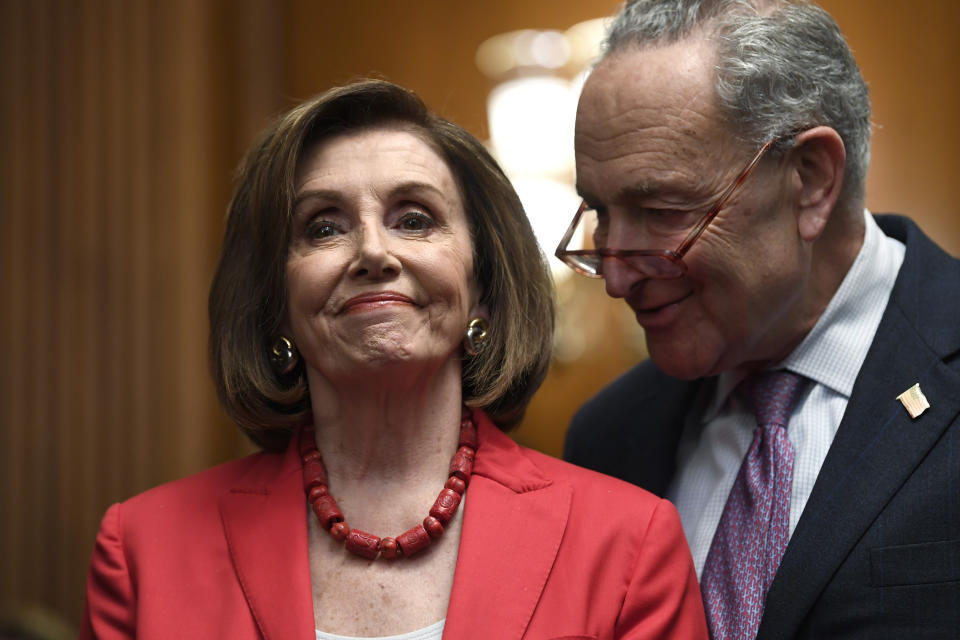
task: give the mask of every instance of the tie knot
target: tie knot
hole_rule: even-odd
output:
[[[749,376],[739,385],[738,392],[752,409],[760,426],[777,425],[786,428],[791,414],[798,401],[804,385],[805,378],[797,374],[784,370],[758,372]]]

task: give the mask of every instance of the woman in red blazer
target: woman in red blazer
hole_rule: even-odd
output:
[[[231,204],[224,244],[210,296],[211,355],[218,391],[225,408],[263,452],[163,486],[111,507],[103,519],[89,573],[83,638],[202,638],[706,638],[697,582],[677,514],[670,504],[627,484],[519,447],[500,430],[515,424],[546,372],[552,336],[552,290],[547,269],[512,186],[480,144],[464,131],[430,113],[413,93],[386,82],[370,81],[332,90],[282,116],[248,154]]]

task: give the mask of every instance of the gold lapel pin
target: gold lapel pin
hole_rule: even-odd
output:
[[[926,409],[930,408],[930,404],[920,388],[919,383],[915,383],[914,385],[896,397],[903,405],[912,418],[916,418],[922,414]]]

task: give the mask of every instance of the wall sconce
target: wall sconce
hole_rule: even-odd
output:
[[[487,108],[490,137],[488,145],[517,190],[544,253],[549,256],[555,280],[566,279],[570,270],[553,257],[553,252],[579,203],[574,187],[573,133],[577,101],[588,67],[597,56],[604,29],[604,18],[576,24],[565,32],[550,30],[520,30],[497,35],[481,43],[475,61],[482,72],[496,82],[488,97]]]

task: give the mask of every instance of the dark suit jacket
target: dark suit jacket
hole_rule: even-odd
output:
[[[676,510],[670,503],[622,482],[522,448],[481,415],[478,426],[479,448],[464,506],[462,535],[443,637],[459,640],[482,639],[659,639],[706,640],[706,627],[695,573]],[[109,509],[99,532],[87,584],[87,604],[80,638],[315,638],[307,539],[308,510],[302,487],[301,464],[294,445],[284,454],[260,453],[151,490]]]
[[[877,216],[882,231],[906,244],[905,258],[876,335],[854,385],[848,407],[769,592],[758,636],[760,640],[852,638],[960,638],[960,261],[943,252],[910,221],[899,216]],[[663,496],[675,472],[677,447],[685,414],[702,381],[686,382],[668,378],[647,360],[614,382],[578,411],[568,432],[565,456],[572,462],[617,476]],[[923,415],[912,420],[896,397],[917,382],[932,406]]]

